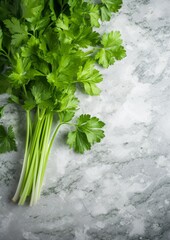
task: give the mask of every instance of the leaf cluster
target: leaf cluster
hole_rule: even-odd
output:
[[[0,153],[10,152],[11,151],[15,151],[17,150],[13,128],[14,127],[10,126],[8,128],[4,127],[1,123],[0,125]],[[4,106],[0,106],[0,119],[3,115]]]
[[[61,123],[67,123],[72,120],[78,107],[79,101],[75,95],[78,84],[87,95],[99,95],[100,91],[98,84],[103,80],[102,76],[95,66],[98,64],[105,68],[109,67],[117,60],[119,60],[126,56],[125,50],[122,44],[120,33],[113,31],[109,33],[105,33],[101,36],[93,27],[100,27],[100,21],[109,21],[113,13],[117,12],[120,8],[122,4],[122,0],[102,0],[97,2],[90,0],[39,0],[35,1],[31,0],[17,0],[11,1],[1,0],[0,5],[0,68],[1,72],[0,79],[0,89],[11,94],[11,100],[20,105],[27,111],[34,111],[38,109],[41,112],[51,112],[56,115]],[[83,153],[85,149],[89,149],[94,142],[98,142],[104,135],[101,129],[104,125],[99,119],[91,117],[88,115],[82,115],[77,121],[76,130],[68,135],[68,144],[75,149],[75,151]],[[1,134],[5,136],[5,132],[1,129]],[[8,135],[12,136],[10,128]]]

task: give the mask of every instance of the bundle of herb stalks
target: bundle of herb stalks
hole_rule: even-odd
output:
[[[9,100],[18,105],[25,110],[26,118],[26,132],[25,151],[22,169],[17,189],[15,194],[12,200],[22,206],[29,197],[30,205],[35,204],[40,197],[43,180],[49,156],[54,140],[60,128],[64,125],[70,125],[70,131],[67,137],[67,143],[75,152],[82,153],[86,150],[89,150],[94,143],[100,142],[104,135],[103,127],[104,123],[96,117],[85,114],[75,117],[75,114],[78,109],[79,101],[75,94],[77,87],[82,90],[82,94],[94,95],[99,95],[101,91],[97,85],[103,80],[101,73],[96,66],[99,65],[104,68],[107,68],[117,60],[120,60],[126,56],[126,53],[122,43],[120,32],[114,31],[100,35],[97,30],[103,21],[109,21],[112,15],[119,10],[122,4],[122,0],[103,0],[95,2],[96,1],[90,0],[0,0],[0,94],[7,93],[9,96]],[[16,150],[16,146],[14,132],[12,126],[5,126],[0,124],[0,153]],[[6,106],[0,106],[0,118],[3,114],[3,108]]]

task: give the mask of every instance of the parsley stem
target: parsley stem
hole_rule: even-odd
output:
[[[35,204],[38,200],[40,196],[42,184],[43,182],[45,172],[48,160],[50,152],[56,136],[59,130],[59,129],[63,123],[59,123],[56,127],[53,133],[46,152],[44,155],[42,153],[43,160],[41,160],[41,168],[39,168],[39,173],[37,183],[37,187],[35,193],[35,197],[34,202]],[[49,125],[50,127],[50,124]]]
[[[29,150],[28,161],[27,168],[24,181],[23,183],[23,187],[21,190],[21,194],[18,205],[23,205],[27,197],[30,193],[32,189],[34,177],[32,176],[36,176],[34,174],[34,172],[36,168],[36,164],[38,148],[41,135],[41,131],[44,121],[44,119],[40,119],[42,120],[38,120],[34,135],[33,136],[33,140]]]
[[[27,123],[27,131],[26,138],[25,151],[23,165],[19,181],[17,188],[17,189],[13,198],[11,199],[15,202],[18,201],[19,196],[22,184],[26,170],[27,160],[28,152],[29,138],[30,130],[29,132],[30,126],[30,124],[29,111],[26,111]]]
[[[43,169],[47,167],[44,167],[44,162],[45,164],[44,158],[45,160],[46,152],[48,151],[48,147],[47,147],[50,136],[52,124],[53,119],[53,115],[51,113],[47,115],[46,118],[43,131],[43,138],[41,138],[42,140],[42,146],[40,150],[41,150],[39,162],[39,165],[37,173],[37,177],[35,187],[32,192],[31,200],[30,205],[31,206],[36,203],[39,197],[39,194],[41,190],[41,181]]]
[[[30,139],[30,113],[31,112],[27,111],[27,136],[26,141],[25,158],[18,187],[13,199],[15,202],[19,200],[18,204],[22,206],[25,202],[27,197],[31,194],[31,199],[30,204],[31,206],[36,203],[40,195],[42,184],[43,179],[45,172],[46,167],[49,154],[56,135],[61,124],[57,126],[50,140],[50,137],[53,120],[53,113],[45,113],[45,111],[40,112],[40,109],[37,108],[37,116],[40,116],[35,120],[37,121],[35,125],[34,132]]]
[[[2,55],[8,59],[11,64],[11,59],[9,55],[5,50],[1,49],[0,51],[2,52],[0,55]]]

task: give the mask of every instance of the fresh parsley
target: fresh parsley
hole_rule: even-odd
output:
[[[4,153],[12,151],[16,151],[17,150],[13,128],[14,127],[10,126],[8,128],[4,127],[1,123],[0,125],[0,153]],[[1,106],[0,109],[0,119],[3,115],[4,109],[4,106]]]
[[[39,0],[35,1],[31,0],[0,0],[0,93],[8,93],[10,96],[10,101],[24,109],[26,114],[26,137],[24,161],[19,182],[13,201],[20,205],[24,204],[29,196],[31,205],[35,204],[39,198],[50,151],[56,136],[60,128],[66,124],[70,126],[70,131],[67,138],[67,144],[77,152],[82,153],[87,150],[91,149],[92,145],[100,141],[104,136],[104,123],[96,117],[85,114],[81,115],[76,119],[75,114],[79,107],[79,100],[76,95],[77,88],[82,89],[83,93],[90,95],[99,95],[101,91],[98,85],[103,79],[102,75],[96,66],[96,64],[106,68],[125,57],[126,53],[122,43],[120,32],[114,31],[100,35],[96,29],[100,26],[101,21],[109,21],[112,15],[119,10],[122,4],[122,0],[103,0],[99,1],[87,0]],[[0,124],[0,154],[7,151],[16,150],[16,146],[14,134],[12,127],[6,128]],[[0,116],[2,115],[3,107],[0,107]]]
[[[17,149],[16,145],[15,138],[12,126],[10,126],[6,129],[3,125],[0,125],[0,153],[6,153],[4,152],[14,151],[12,150],[16,151]]]
[[[105,131],[101,130],[104,126],[104,123],[97,118],[95,117],[91,117],[90,115],[86,114],[85,115],[81,115],[77,120],[77,122],[75,126],[75,130],[70,132],[68,135],[68,139],[67,142],[71,148],[72,146],[76,152],[78,152],[82,153],[86,150],[87,150],[91,149],[91,145],[95,143],[96,142],[100,142],[101,140],[104,136],[104,132]]]

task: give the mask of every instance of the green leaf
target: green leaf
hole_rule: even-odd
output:
[[[78,55],[64,54],[63,52],[63,56],[60,57],[60,60],[58,64],[59,64],[57,69],[56,69],[51,73],[47,75],[47,79],[50,84],[55,86],[60,90],[68,88],[73,84],[75,84],[76,76],[77,71],[81,62],[81,60]]]
[[[48,83],[45,83],[38,81],[37,82],[36,81],[31,89],[32,94],[35,100],[36,104],[41,106],[42,107],[46,108],[45,105],[46,107],[46,102],[48,102],[48,101],[51,97],[52,92],[51,91],[50,87]],[[34,103],[31,100],[32,104]]]
[[[107,34],[106,32],[102,37],[101,44],[102,45],[98,52],[96,53],[95,58],[98,62],[101,65],[106,68],[110,66],[108,65],[115,64],[113,63],[117,60],[120,60],[126,56],[126,52],[123,46],[122,45],[122,41],[121,37],[120,32],[116,31],[113,31]]]
[[[10,19],[4,20],[4,23],[6,27],[7,27],[12,35],[12,39],[11,44],[17,46],[19,46],[23,40],[27,39],[28,35],[28,29],[26,25],[22,24],[21,24],[19,20],[13,17],[9,20]]]
[[[96,85],[96,83],[98,83],[102,81],[103,80],[102,76],[98,70],[94,68],[94,62],[92,60],[88,60],[84,65],[79,67],[79,70],[77,74],[77,81],[83,84],[84,86],[85,92],[90,95],[99,95],[100,91],[100,90]]]
[[[2,20],[2,21],[11,17],[12,16],[16,17],[17,16],[20,9],[20,0],[15,0],[11,1],[1,0],[0,3],[0,20]]]
[[[105,68],[107,68],[110,66],[108,65],[114,64],[115,60],[111,51],[108,50],[108,51],[105,49],[103,48],[99,51],[98,52],[95,57],[96,61],[97,60],[99,61],[97,62]]]
[[[50,11],[51,20],[55,22],[57,19],[56,12],[55,11],[54,0],[49,0],[49,6],[51,13]]]
[[[2,46],[3,36],[2,29],[0,29],[0,52],[2,50]]]
[[[92,27],[90,26],[86,27],[88,26],[80,25],[79,28],[77,35],[76,32],[73,28],[73,42],[71,43],[76,44],[77,44],[81,47],[85,48],[89,46],[95,46],[98,41],[100,35],[98,35],[100,34],[94,31],[92,31]]]
[[[68,3],[70,7],[71,11],[77,6],[81,6],[83,2],[83,0],[78,0],[80,1],[74,0],[68,0]]]
[[[76,109],[77,111],[79,101],[74,95],[74,91],[72,89],[68,89],[68,90],[63,91],[60,97],[59,96],[58,107],[57,111],[59,115],[59,117],[61,122],[67,122],[71,120],[75,114]]]
[[[106,5],[110,12],[116,12],[120,9],[122,4],[122,0],[102,0],[102,3]]]
[[[25,46],[21,47],[21,53],[22,57],[27,58],[33,59],[34,56],[38,50],[39,46],[39,39],[35,38],[37,37],[31,36],[27,42],[27,44]]]
[[[20,104],[20,101],[18,96],[12,94],[9,99],[9,101],[8,99],[9,103],[13,103]]]
[[[62,14],[59,15],[61,16],[57,19],[56,23],[56,27],[64,30],[68,30],[69,28],[69,19],[66,15]]]
[[[43,29],[41,30],[44,31],[46,27],[47,27],[50,22],[50,18],[48,14],[47,16],[43,16],[45,17],[38,19],[40,20],[36,20],[34,24],[32,22],[31,27],[31,29],[34,31],[39,30]]]
[[[69,133],[68,135],[67,144],[77,152],[82,153],[86,150],[89,150],[94,143],[96,142],[100,142],[101,140],[104,136],[104,132],[102,129],[104,125],[104,123],[97,118],[95,117],[91,117],[90,115],[86,114],[85,115],[81,115],[77,120],[77,124],[75,126],[75,130]]]
[[[67,143],[70,147],[71,149],[72,147],[75,151],[76,152],[80,153],[84,153],[85,150],[89,150],[91,149],[91,145],[88,141],[86,134],[82,132],[78,131],[73,131],[68,134],[68,138]]]
[[[100,9],[101,19],[103,21],[109,21],[111,17],[111,13],[106,6],[102,6]]]
[[[91,4],[89,10],[90,19],[91,23],[92,26],[99,27],[100,26],[99,21],[100,16],[99,11],[98,5]]]
[[[94,96],[96,95],[96,96],[100,94],[101,91],[100,88],[97,87],[96,84],[92,83],[87,83],[89,82],[85,83],[84,84],[84,89],[87,94]]]
[[[7,93],[7,91],[10,86],[7,76],[5,76],[1,74],[0,75],[0,94]]]
[[[1,118],[3,114],[4,106],[0,106],[0,118]]]
[[[12,126],[9,126],[8,129],[5,129],[3,125],[0,125],[0,153],[3,153],[12,151],[16,151],[17,149],[16,145],[15,138]]]
[[[37,1],[31,0],[21,0],[21,4],[20,2],[22,13],[22,17],[26,19],[28,21],[32,23],[32,25],[37,23],[35,22],[41,19],[41,13],[44,7],[44,0],[35,0]]]
[[[5,2],[1,1],[0,2],[0,20],[2,20],[2,21],[6,19],[6,17],[7,19],[10,14],[11,16],[10,8],[9,10],[10,2],[9,4],[6,0]]]
[[[28,100],[27,98],[24,102],[23,108],[26,110],[31,110],[36,107],[36,103],[35,100],[31,94],[28,94]]]
[[[31,63],[29,59],[30,58],[23,58],[17,53],[16,52],[16,57],[14,67],[12,72],[9,76],[10,82],[16,87],[18,87],[22,85],[27,83],[30,79],[31,76],[30,75],[31,72],[30,71]]]
[[[79,102],[77,98],[72,94],[69,93],[69,91],[64,91],[61,96],[60,99],[60,107],[58,111],[58,112],[69,111],[77,109],[78,104]]]

